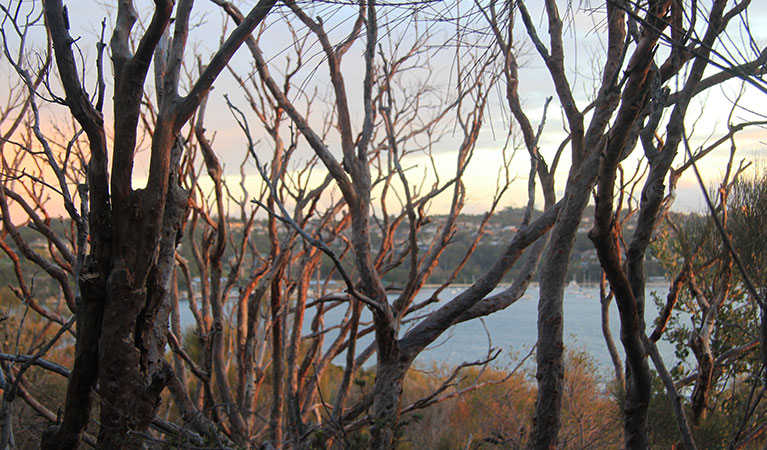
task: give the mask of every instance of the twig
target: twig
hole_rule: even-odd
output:
[[[332,250],[325,243],[318,239],[312,237],[296,223],[284,205],[279,199],[276,188],[270,180],[265,168],[261,163],[255,151],[254,145],[249,132],[249,128],[244,113],[234,105],[230,101],[226,95],[225,97],[227,104],[235,118],[238,124],[246,135],[249,143],[248,149],[255,162],[258,171],[269,190],[275,203],[278,207],[282,215],[279,215],[261,201],[256,199],[251,200],[251,202],[263,208],[269,215],[293,228],[300,236],[310,244],[318,248],[330,258],[346,283],[349,293],[354,297],[374,309],[380,311],[382,310],[381,306],[374,300],[357,291],[351,278],[339,259]]]
[[[25,364],[32,360],[32,364],[45,369],[59,374],[65,377],[70,377],[70,370],[62,365],[43,359],[39,356],[36,360],[34,355],[17,355],[5,353],[0,353],[0,360],[20,362]]]
[[[720,235],[725,246],[735,262],[746,286],[749,293],[763,310],[767,310],[767,302],[760,297],[739,255],[735,250],[732,243],[717,214],[714,206],[707,192],[695,161],[693,161],[692,166],[705,201],[718,232]],[[683,141],[689,158],[692,159],[692,153],[686,133],[683,133]]]

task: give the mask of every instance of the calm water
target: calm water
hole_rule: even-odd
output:
[[[430,367],[434,364],[456,365],[466,361],[475,361],[484,358],[487,354],[489,346],[503,350],[494,364],[499,367],[512,366],[532,349],[537,339],[536,321],[537,317],[538,286],[532,284],[523,298],[506,309],[484,318],[484,324],[478,319],[460,324],[448,331],[418,357],[417,364],[422,367]],[[601,329],[599,296],[598,287],[592,286],[567,287],[565,294],[564,309],[564,334],[566,347],[586,352],[596,363],[603,375],[610,375],[612,367]],[[656,290],[661,296],[665,296],[667,285],[648,286],[646,320],[650,329],[657,314],[650,293]],[[613,301],[610,311],[611,332],[620,352],[623,357],[619,336],[619,323],[617,307]],[[325,313],[325,326],[333,326],[343,317],[347,309],[346,305],[341,305]],[[673,347],[662,340],[658,345],[667,367],[674,365]],[[181,319],[182,327],[194,325],[193,316],[186,306],[186,302],[181,303]],[[442,292],[441,298],[444,303],[462,290],[459,288],[449,288]],[[360,339],[358,349],[364,348],[372,342],[372,333]],[[418,302],[429,297],[434,289],[425,289],[417,297]],[[304,324],[304,331],[308,333],[313,309],[308,311]],[[364,323],[371,320],[370,312],[365,310],[361,319]],[[329,342],[338,334],[332,331],[327,334],[325,342]],[[344,355],[336,361],[343,364]],[[440,307],[439,302],[431,308]],[[403,331],[408,330],[405,324]]]
[[[505,358],[507,364],[525,356],[535,345],[537,337],[537,303],[539,294],[538,285],[530,286],[524,297],[506,309],[484,318],[485,329],[478,319],[458,325],[420,357],[419,361],[429,364],[433,361],[444,361],[450,364],[458,364],[466,360],[475,360],[488,353],[488,333],[493,347],[502,348],[503,352],[499,359]],[[564,342],[566,347],[585,352],[590,356],[605,375],[610,374],[612,370],[612,365],[601,329],[599,291],[597,286],[574,287],[566,288],[564,303]],[[617,308],[613,301],[610,308],[610,326],[615,343],[623,359],[624,354],[619,338],[619,320]],[[663,294],[665,287],[659,286],[647,288],[647,302],[646,321],[650,330],[657,313],[650,294],[654,289]],[[674,363],[673,346],[665,342],[659,342],[658,347],[668,368]]]

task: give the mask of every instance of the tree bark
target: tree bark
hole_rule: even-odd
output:
[[[185,46],[191,2],[179,2],[172,49],[159,85],[160,111],[152,139],[149,179],[145,190],[133,190],[131,183],[139,114],[146,76],[156,48],[170,25],[174,2],[158,0],[150,23],[133,51],[129,44],[131,31],[136,19],[131,1],[120,3],[111,43],[115,68],[114,153],[110,193],[106,137],[100,103],[94,106],[82,87],[63,6],[60,0],[44,1],[44,12],[69,110],[88,136],[91,153],[88,175],[91,200],[90,219],[90,252],[80,277],[82,300],[77,310],[78,328],[75,363],[67,390],[67,398],[62,424],[43,437],[42,448],[71,448],[77,446],[90,415],[91,393],[98,379],[101,408],[100,448],[122,448],[142,446],[141,434],[151,422],[160,399],[160,394],[172,374],[163,357],[169,310],[169,291],[177,235],[186,209],[186,197],[179,189],[174,172],[180,157],[180,149],[174,153],[177,134],[192,114],[234,52],[270,10],[275,1],[261,1],[221,47],[186,98],[178,97],[178,76]]]
[[[384,360],[379,357],[376,372],[373,407],[373,422],[370,429],[371,437],[371,448],[377,450],[386,450],[394,448],[399,430],[398,425],[404,378],[411,362],[401,358],[391,358]]]
[[[556,447],[561,420],[561,406],[564,389],[563,301],[568,267],[577,231],[579,225],[597,175],[596,165],[600,156],[599,152],[592,151],[581,165],[582,171],[569,180],[566,190],[569,194],[551,233],[551,238],[540,269],[540,295],[538,307],[538,334],[536,358],[537,362],[536,378],[538,382],[538,388],[533,428],[530,439],[530,449],[548,449]]]
[[[610,315],[610,305],[612,298],[612,294],[607,295],[606,288],[606,280],[604,274],[602,274],[600,284],[600,289],[601,323],[602,331],[610,357],[612,362],[615,375],[615,379],[621,390],[625,391],[625,376],[622,362],[618,353],[612,333],[610,329],[609,319]]]

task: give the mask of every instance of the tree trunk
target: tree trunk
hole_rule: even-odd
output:
[[[386,450],[394,448],[399,430],[398,426],[404,378],[410,363],[402,358],[391,358],[384,360],[380,356],[377,365],[374,391],[373,414],[373,423],[370,430],[371,434],[371,448],[377,450]]]
[[[651,379],[646,356],[639,367],[635,367],[629,363],[626,367],[626,404],[624,410],[624,442],[627,449],[632,449],[643,450],[648,448],[648,435],[647,424],[649,404],[651,395]],[[624,341],[624,348],[627,344]]]
[[[608,295],[606,292],[606,280],[603,272],[601,277],[600,288],[601,322],[602,331],[613,366],[616,381],[619,385],[621,390],[625,390],[625,376],[622,362],[610,329],[609,318],[609,309],[612,298],[612,294]]]
[[[285,398],[284,379],[284,350],[283,329],[284,325],[282,309],[287,307],[287,305],[282,305],[283,301],[287,302],[287,299],[283,300],[280,286],[284,272],[281,270],[277,277],[272,281],[271,288],[271,304],[270,302],[272,321],[272,403],[269,428],[270,428],[270,438],[277,447],[282,446],[282,434],[283,410]]]
[[[691,398],[691,408],[695,425],[699,425],[701,420],[706,418],[710,395],[713,381],[714,371],[714,359],[709,339],[710,332],[705,332],[709,330],[700,330],[704,332],[696,333],[690,340],[690,346],[694,353],[698,363],[697,377]]]
[[[92,262],[86,264],[81,277],[81,302],[76,312],[78,338],[75,345],[75,358],[67,389],[63,418],[60,424],[44,432],[41,441],[41,449],[46,450],[70,449],[78,445],[89,420],[92,406],[91,393],[95,388],[98,377],[99,357],[99,339],[105,300],[104,287],[96,264]]]
[[[99,394],[101,398],[101,427],[98,439],[99,448],[111,449],[124,448],[139,448],[144,440],[137,432],[144,431],[148,426],[159,404],[159,396],[170,375],[169,368],[151,373],[140,365],[142,359],[136,332],[137,318],[146,300],[146,289],[137,289],[131,284],[132,272],[118,264],[108,280],[107,298],[100,344]]]
[[[599,153],[594,150],[581,165],[579,173],[572,175],[565,190],[570,193],[554,227],[540,271],[540,295],[538,311],[537,371],[538,389],[533,429],[531,434],[530,447],[536,449],[548,449],[556,447],[561,423],[561,403],[564,390],[563,300],[568,267],[578,228],[596,178]]]
[[[7,399],[7,391],[5,391],[0,404],[0,449],[11,449],[15,448],[13,429],[13,406],[12,399]],[[1,380],[3,383],[3,388],[4,390],[8,388],[7,381],[5,380]]]
[[[141,276],[141,269],[128,269],[126,261],[132,256],[116,259],[107,283],[107,290],[99,348],[99,394],[101,398],[101,429],[99,435],[99,448],[115,448],[140,446],[144,439],[138,434],[147,429],[160,403],[160,394],[172,376],[172,369],[164,357],[168,319],[170,311],[170,285],[174,266],[177,235],[186,212],[187,194],[179,188],[172,172],[168,182],[157,255],[146,276]],[[171,164],[176,163],[181,154],[180,148],[175,147],[171,152]],[[135,245],[130,249],[151,247],[146,243]],[[133,267],[146,267],[143,263]]]
[[[762,370],[763,382],[767,385],[767,305],[765,302],[765,296],[763,291],[761,300],[759,300],[760,314],[759,343],[760,341],[760,354],[762,365]]]

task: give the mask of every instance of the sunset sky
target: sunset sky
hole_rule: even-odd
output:
[[[694,126],[693,147],[704,146],[726,132],[732,101],[744,89],[740,107],[733,111],[733,123],[765,119],[757,113],[762,111],[767,95],[736,81],[710,90],[695,100],[688,115],[688,131]],[[497,183],[496,172],[501,160],[500,148],[505,143],[508,114],[502,106],[503,98],[500,89],[488,108],[485,127],[465,178],[468,202],[466,213],[482,213],[486,208]],[[593,94],[593,78],[601,62],[603,9],[591,13],[578,9],[565,37],[568,47],[565,51],[568,74],[580,108],[588,104]],[[547,72],[537,54],[527,44],[525,62],[520,74],[520,92],[529,117],[536,129],[541,118],[546,96],[555,96],[548,111],[546,126],[540,144],[543,156],[549,159],[565,136],[561,111]],[[215,146],[228,174],[239,182],[239,167],[246,151],[245,142],[222,98],[227,93],[239,107],[247,107],[237,84],[229,74],[223,74],[215,85],[206,117],[206,129],[215,130]],[[87,63],[86,69],[91,77],[94,73],[95,47],[103,18],[115,14],[104,7],[95,7],[89,2],[69,2],[71,35],[81,37],[79,44]],[[198,25],[191,33],[189,51],[207,57],[216,50],[224,20],[222,14],[208,2],[198,1],[195,8]],[[764,156],[767,145],[767,129],[754,127],[737,135],[737,160],[745,158],[765,168]],[[305,69],[297,77],[307,91],[317,88],[320,94],[328,94],[327,69],[323,66],[319,46],[309,48]],[[264,51],[272,60],[274,72],[283,63],[292,42],[276,14],[264,40]],[[528,159],[525,151],[521,148],[511,165],[511,175],[517,177],[501,206],[522,206],[526,201]],[[701,210],[703,206],[699,186],[689,170],[680,182],[675,208],[681,210]],[[362,46],[356,45],[345,57],[344,73],[350,90],[360,92],[362,77]],[[715,183],[725,168],[729,147],[729,142],[705,159],[700,169],[708,183]],[[435,159],[439,172],[454,172],[454,149],[460,136],[449,135],[437,145]],[[753,5],[750,20],[755,41],[762,46],[767,40],[767,4]],[[336,35],[344,35],[349,26],[348,9],[338,12],[338,5],[324,5],[322,12],[326,24],[337,24]],[[445,89],[451,88],[449,58],[441,57],[433,61],[435,87]],[[251,62],[247,51],[241,50],[232,65],[241,75],[251,73]],[[134,173],[134,186],[139,187],[147,168],[147,150],[140,153]],[[429,163],[427,158],[415,156],[409,160],[416,184]],[[560,164],[557,186],[559,195],[564,187],[568,162],[565,156]],[[742,48],[742,36],[733,33],[732,42],[720,43],[723,49]],[[64,111],[62,106],[48,106],[45,112],[49,118],[60,118]],[[249,162],[250,181],[254,192],[260,183],[254,165]],[[137,2],[142,17],[146,19],[151,11],[151,1]],[[434,27],[432,41],[436,42],[453,31]],[[395,11],[386,17],[402,24],[408,22]],[[540,11],[540,1],[529,0],[530,10]],[[268,145],[257,149],[264,160],[268,160]],[[438,200],[430,212],[441,213],[442,204]],[[524,38],[521,21],[517,25],[519,42]],[[539,30],[545,37],[545,21],[539,21]],[[111,109],[106,107],[107,123],[111,122]],[[633,162],[626,162],[627,171],[633,170]],[[257,128],[256,118],[251,117],[251,126]],[[351,98],[360,110],[360,99]],[[412,27],[403,33],[415,33]],[[308,145],[301,150],[308,154]],[[243,2],[243,9],[251,2]]]

